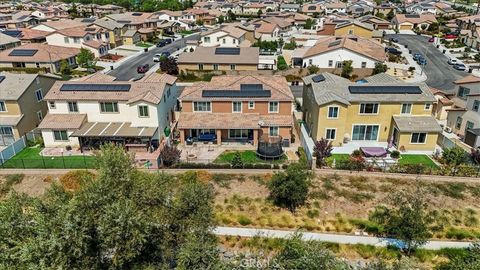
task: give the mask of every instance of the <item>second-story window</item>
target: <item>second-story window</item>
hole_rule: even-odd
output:
[[[74,37],[74,43],[78,43],[76,44],[80,43],[80,38],[76,37]]]
[[[0,101],[0,112],[6,112],[7,110],[6,105],[4,101]]]
[[[378,103],[364,103],[360,104],[360,114],[376,114],[378,113],[378,109],[379,105]]]
[[[140,105],[138,106],[139,116],[142,117],[149,117],[149,113],[148,106],[146,105]]]
[[[233,103],[232,101],[232,112],[237,113],[241,113],[242,111],[242,102],[238,101],[234,101]]]
[[[69,42],[69,37],[64,37],[64,43],[68,44]]]
[[[401,110],[401,114],[409,114],[411,113],[412,105],[413,104],[407,103],[406,104],[402,104]]]
[[[210,43],[210,37],[204,37],[204,42],[206,43]]]
[[[279,103],[276,101],[272,101],[274,102],[269,102],[269,113],[278,113],[279,111]]]
[[[194,102],[193,105],[193,110],[196,112],[210,112],[211,110],[211,102]]]
[[[77,102],[68,102],[68,108],[69,112],[78,112],[78,107]]]
[[[476,112],[479,112],[480,104],[480,100],[474,100],[472,107],[472,110]]]
[[[49,104],[49,108],[52,109],[56,109],[56,105],[54,101],[50,101]]]
[[[460,86],[458,92],[458,97],[463,98],[461,99],[466,99],[466,97],[469,93],[470,95],[470,89],[462,86]]]
[[[43,100],[43,96],[42,89],[39,89],[35,91],[36,100],[39,102]]]
[[[328,107],[328,117],[326,118],[338,118],[339,111],[339,107],[335,107],[337,106],[333,107]]]
[[[431,109],[431,105],[433,104],[430,103],[426,103],[424,106],[424,110],[427,111],[429,111]]]
[[[100,105],[100,109],[102,113],[118,113],[118,103],[116,102],[101,102]]]

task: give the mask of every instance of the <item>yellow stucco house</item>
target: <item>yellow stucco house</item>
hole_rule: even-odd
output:
[[[371,146],[372,142],[387,147],[393,147],[401,151],[413,151],[434,152],[436,145],[438,134],[442,129],[432,115],[433,104],[436,100],[426,84],[422,83],[414,84],[406,83],[386,74],[380,74],[365,78],[362,82],[352,82],[346,79],[330,73],[324,73],[317,75],[311,75],[304,78],[303,100],[304,122],[311,136],[315,141],[324,138],[333,141],[334,146],[338,147],[351,144]]]
[[[365,38],[372,38],[373,36],[374,29],[372,25],[355,20],[351,20],[343,23],[337,24],[335,27],[334,35],[337,36],[355,35],[358,36]]]

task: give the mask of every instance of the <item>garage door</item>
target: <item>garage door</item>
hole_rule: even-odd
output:
[[[410,25],[400,25],[400,30],[411,30],[412,28],[412,26]]]

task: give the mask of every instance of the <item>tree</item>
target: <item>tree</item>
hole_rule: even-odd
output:
[[[296,163],[289,166],[285,172],[276,172],[268,184],[269,193],[270,191],[269,198],[273,200],[274,204],[278,206],[287,208],[290,212],[295,212],[297,208],[306,202],[308,195],[311,177],[312,177],[309,171],[301,164]]]
[[[277,69],[280,70],[284,70],[288,69],[288,66],[283,56],[281,55],[279,55],[277,59]]]
[[[71,73],[71,69],[69,63],[65,60],[61,60],[60,65],[60,73],[63,75],[70,75]]]
[[[315,73],[319,72],[320,68],[316,65],[309,65],[307,68],[308,71],[310,75],[313,74],[317,74]]]
[[[420,26],[421,30],[425,31],[427,29],[428,25],[427,24],[423,24]]]
[[[480,149],[478,148],[474,149],[472,149],[471,152],[470,156],[473,162],[474,163],[478,165],[480,165]]]
[[[352,60],[344,60],[342,64],[342,69],[341,76],[348,79],[350,78],[352,71],[353,73]]]
[[[476,62],[480,62],[480,53],[478,53],[474,55],[474,58]]]
[[[422,191],[419,188],[417,191],[412,193],[405,191],[400,191],[389,197],[389,206],[377,206],[373,212],[369,216],[369,220],[377,223],[383,227],[385,232],[389,237],[393,237],[402,241],[402,249],[410,256],[411,251],[426,243],[426,242],[431,235],[429,226],[432,221],[430,217],[424,195]]]
[[[452,167],[452,174],[455,175],[457,170],[458,166],[469,161],[468,153],[460,147],[458,146],[453,146],[455,147],[447,148],[443,148],[442,151],[442,156],[441,160],[447,165],[451,167]]]
[[[435,22],[431,23],[428,27],[428,31],[435,32],[439,30],[439,24],[438,22]]]
[[[78,63],[81,67],[90,67],[92,63],[95,58],[94,53],[89,50],[85,48],[81,48],[79,53],[77,57],[77,61]]]
[[[201,19],[197,19],[196,21],[196,25],[199,26],[203,26],[204,25],[204,21]]]
[[[181,156],[181,150],[180,150],[175,146],[165,145],[160,152],[159,157],[161,160],[164,166],[169,167],[173,165],[179,161]]]
[[[385,14],[381,13],[383,12],[378,12],[375,16],[379,17],[377,18],[385,19]]]
[[[163,59],[162,57],[159,66],[160,64],[160,70],[170,75],[178,75],[178,64],[175,58],[171,57],[164,57]]]
[[[376,62],[374,68],[372,72],[372,75],[375,75],[380,73],[384,73],[386,72],[388,68],[387,65],[379,62]]]
[[[389,13],[387,13],[386,18],[388,21],[391,21],[395,16],[393,9],[390,9]]]
[[[260,8],[257,12],[257,15],[260,17],[263,13],[261,9]]]
[[[315,158],[316,156],[317,167],[321,167],[325,165],[326,165],[325,159],[330,156],[333,149],[332,141],[328,140],[324,138],[321,138],[321,139],[315,142],[314,153]]]
[[[315,21],[315,20],[310,18],[308,18],[305,22],[304,29],[312,29],[313,25],[314,27]]]
[[[231,164],[232,168],[241,168],[243,167],[243,163],[242,158],[240,152],[236,151],[234,154],[233,158],[231,162]]]
[[[233,10],[228,10],[227,15],[228,21],[236,21],[236,15],[231,11]]]
[[[226,18],[222,15],[221,14],[218,18],[218,21],[216,21],[220,24],[224,23],[225,19]]]
[[[449,258],[450,260],[441,264],[435,269],[440,270],[455,270],[459,269],[466,270],[476,270],[480,269],[480,242],[476,242],[464,252],[460,252],[455,257]]]

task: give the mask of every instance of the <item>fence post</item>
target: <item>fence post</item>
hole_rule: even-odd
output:
[[[83,154],[83,158],[85,167],[85,169],[87,169],[86,158],[85,159],[85,154]]]
[[[63,168],[66,169],[64,157],[63,153],[62,151],[62,156]]]
[[[25,168],[24,159],[21,159],[22,163],[22,166],[24,170]]]
[[[42,158],[42,161],[44,169],[46,169],[46,165],[44,160],[44,156],[42,155],[41,154]]]

